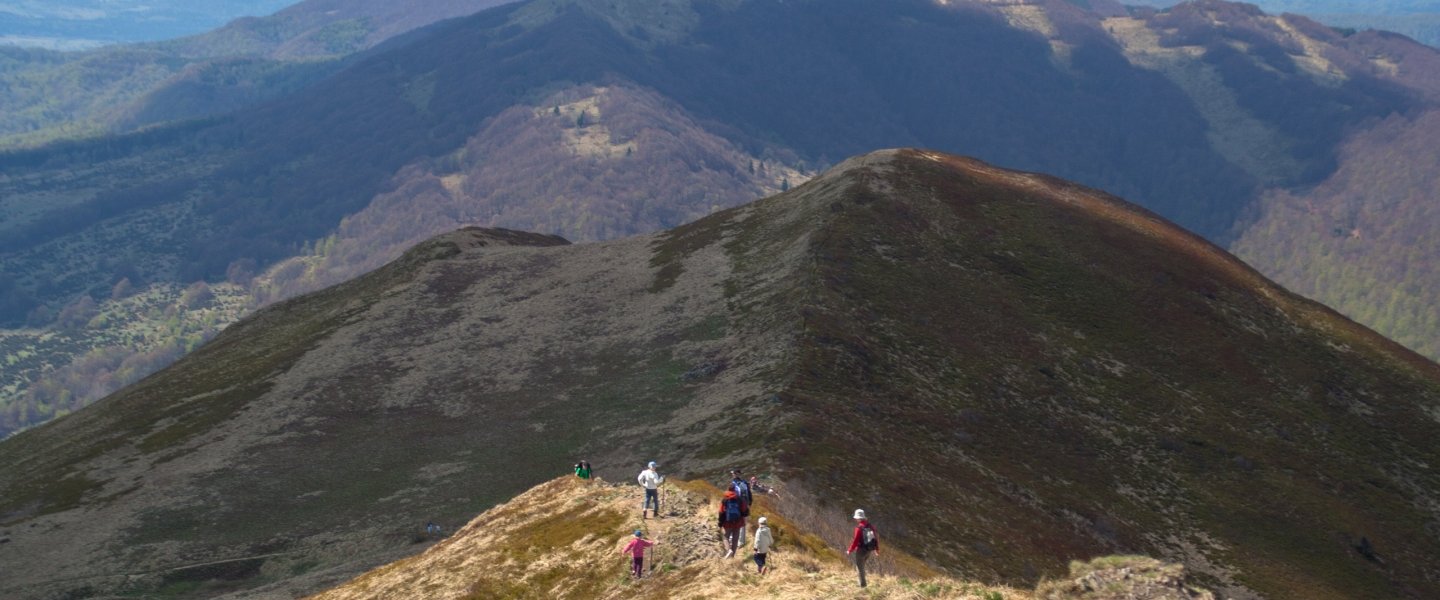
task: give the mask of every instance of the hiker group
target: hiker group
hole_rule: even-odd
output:
[[[754,503],[754,492],[776,494],[775,489],[760,485],[757,478],[745,479],[737,467],[729,472],[731,477],[718,507],[717,522],[721,531],[724,548],[723,558],[732,558],[745,546],[750,510]],[[856,509],[852,516],[856,525],[846,554],[854,564],[860,587],[866,587],[866,566],[870,556],[879,554],[878,534],[867,519],[864,510]],[[636,478],[643,491],[641,518],[664,518],[661,510],[662,500],[668,507],[668,500],[662,494],[665,477],[659,473],[657,463],[651,460]],[[767,517],[761,516],[756,521],[751,557],[760,576],[769,572],[767,559],[775,544]],[[638,528],[621,552],[631,557],[631,576],[637,578],[644,576],[644,557],[646,549],[659,544],[658,540],[647,539],[643,531]],[[581,461],[575,465],[575,475],[586,480],[592,476],[589,462]]]

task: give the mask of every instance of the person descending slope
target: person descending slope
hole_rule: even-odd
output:
[[[773,545],[773,538],[770,530],[768,526],[766,517],[760,517],[757,522],[757,529],[755,535],[753,548],[754,552],[753,559],[757,566],[757,574],[764,575],[768,570],[766,562],[768,553]]]
[[[574,468],[575,475],[579,478],[584,479],[590,479],[592,472],[590,464],[588,461],[582,460],[576,464]]]
[[[741,499],[732,485],[726,492],[720,503],[719,514],[719,525],[722,529],[726,548],[725,559],[734,556],[741,543],[741,537],[746,525],[745,519],[749,512],[748,505]]]
[[[657,541],[651,541],[644,539],[644,533],[639,529],[635,530],[632,538],[622,551],[622,554],[627,554],[632,556],[631,568],[632,568],[632,577],[639,578],[643,576],[643,565],[645,549],[660,543]]]
[[[660,501],[658,489],[665,479],[656,470],[658,464],[650,460],[645,470],[640,473],[637,479],[639,483],[645,491],[644,500],[642,504],[642,519],[644,519],[646,510],[649,509],[653,499],[653,513],[656,518],[660,518]]]
[[[873,527],[866,519],[865,510],[856,508],[853,517],[857,524],[851,544],[846,552],[847,556],[853,556],[853,560],[857,570],[860,588],[866,587],[866,574],[865,565],[871,553],[879,555],[878,537]]]

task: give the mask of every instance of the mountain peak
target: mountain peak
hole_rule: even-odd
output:
[[[862,155],[781,194],[648,236],[570,246],[554,236],[475,228],[441,236],[364,277],[264,309],[168,369],[75,414],[0,443],[0,521],[9,540],[0,563],[11,574],[0,593],[82,595],[73,581],[144,595],[171,585],[192,585],[196,596],[261,586],[273,593],[308,592],[410,554],[414,523],[464,521],[584,457],[607,479],[630,478],[633,466],[660,456],[677,477],[706,477],[736,464],[786,484],[786,494],[828,516],[861,506],[886,515],[888,538],[927,569],[1022,589],[1064,574],[1069,559],[1138,551],[1185,565],[1227,597],[1432,597],[1437,563],[1425,532],[1438,488],[1424,465],[1440,464],[1438,367],[1305,299],[1289,294],[1198,237],[1110,195],[1059,180],[929,151],[899,148]],[[234,559],[249,567],[219,579],[194,564]],[[274,583],[264,573],[297,573]]]

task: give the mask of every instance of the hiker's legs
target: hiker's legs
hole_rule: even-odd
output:
[[[753,558],[757,566],[757,573],[764,574],[766,570],[766,563],[767,553],[755,553]]]
[[[659,502],[658,490],[654,489],[645,489],[645,499],[642,508],[642,515],[646,509],[650,508],[653,502],[654,515],[658,516],[660,507]]]
[[[643,556],[634,556],[632,562],[632,577],[642,577],[643,571]]]
[[[724,532],[727,551],[726,556],[728,557],[733,555],[739,547],[739,537],[741,529],[739,528],[735,528],[733,529],[725,529]]]
[[[853,554],[855,565],[857,569],[859,584],[860,587],[866,587],[866,562],[869,556],[869,552],[862,549],[857,551]]]

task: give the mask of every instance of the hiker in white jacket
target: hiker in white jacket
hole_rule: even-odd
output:
[[[771,531],[768,526],[766,517],[760,517],[758,520],[757,529],[754,536],[754,562],[757,564],[758,574],[763,575],[769,570],[766,564],[767,555],[773,543]]]
[[[645,470],[640,473],[637,479],[639,483],[645,491],[644,500],[642,504],[642,519],[646,518],[646,510],[650,508],[653,499],[653,514],[656,518],[660,518],[660,501],[658,491],[659,486],[664,482],[664,477],[656,472],[657,462],[650,461]]]

